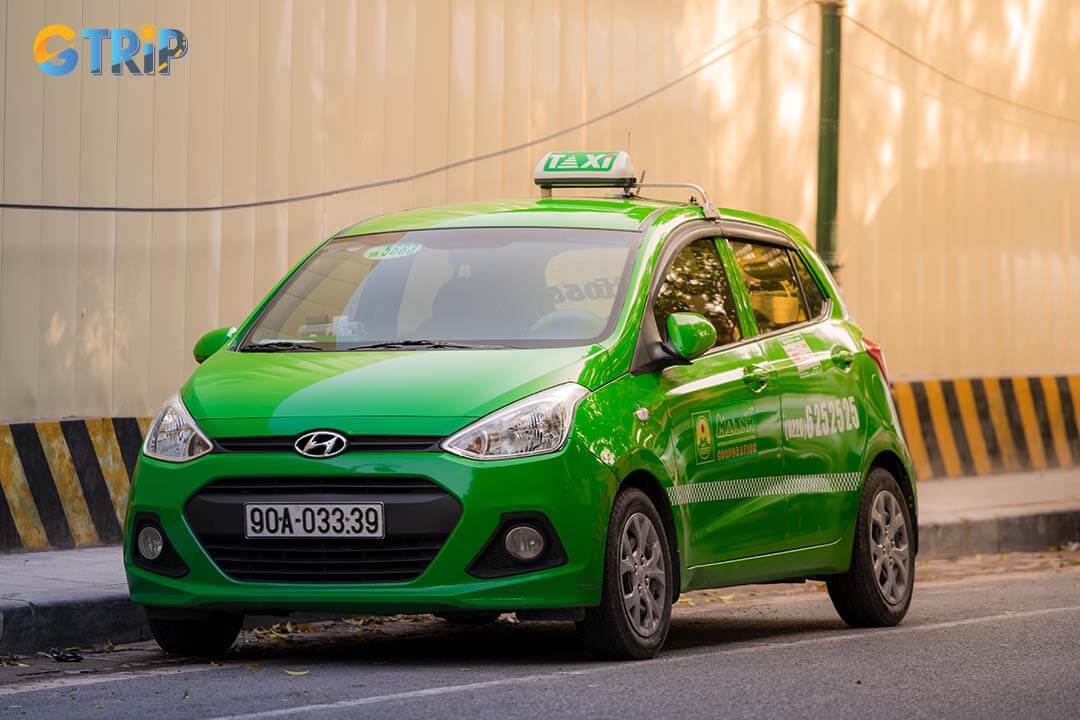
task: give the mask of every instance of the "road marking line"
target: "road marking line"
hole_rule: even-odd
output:
[[[587,675],[622,668],[639,667],[635,664],[621,663],[609,663],[584,669],[537,674],[455,685],[450,685],[351,699],[237,715],[220,716],[212,720],[266,720],[306,713],[339,710],[395,701],[437,696]],[[1052,608],[973,618],[921,625],[872,630],[864,630],[788,642],[759,642],[740,647],[673,656],[653,661],[659,663],[683,662],[728,654],[739,654],[863,638],[869,635],[874,636],[952,628],[983,623],[1041,616],[1067,612],[1080,611],[1080,605],[1066,607]]]

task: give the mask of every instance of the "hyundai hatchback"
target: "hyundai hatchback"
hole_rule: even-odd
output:
[[[248,613],[432,613],[454,622],[483,623],[510,611],[522,618],[575,621],[588,649],[601,657],[644,658],[657,654],[668,635],[673,602],[685,591],[749,583],[823,579],[838,613],[849,625],[880,626],[899,623],[911,603],[917,542],[915,478],[892,400],[882,350],[853,323],[830,274],[797,228],[771,218],[713,207],[700,190],[685,204],[644,199],[626,153],[549,153],[535,170],[542,198],[415,210],[365,220],[336,233],[311,251],[236,328],[211,331],[194,348],[200,366],[151,422],[136,469],[127,519],[126,570],[133,601],[145,607],[153,636],[170,653],[205,656],[226,652]],[[564,187],[592,187],[596,198],[552,197]]]

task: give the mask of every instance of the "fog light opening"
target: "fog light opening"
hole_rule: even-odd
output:
[[[139,552],[142,557],[148,560],[153,561],[159,558],[164,550],[164,539],[161,532],[157,528],[150,525],[145,525],[139,532],[137,538],[137,547]]]
[[[505,533],[504,546],[509,555],[518,561],[527,562],[535,560],[545,551],[545,540],[542,533],[534,527],[527,525],[518,525],[512,527]]]

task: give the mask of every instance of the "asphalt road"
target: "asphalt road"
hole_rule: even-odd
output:
[[[973,717],[1080,718],[1080,551],[922,562],[913,608],[901,627],[881,630],[850,630],[840,623],[819,584],[738,588],[690,595],[680,603],[667,648],[657,660],[633,663],[596,662],[583,655],[571,625],[502,622],[478,629],[459,628],[427,617],[378,621],[363,619],[311,626],[301,624],[249,633],[223,664],[169,660],[147,643],[88,653],[79,664],[60,664],[43,657],[23,658],[0,668],[0,718],[244,718],[510,718],[671,718],[812,717],[847,718]]]

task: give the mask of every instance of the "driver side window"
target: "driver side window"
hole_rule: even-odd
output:
[[[738,341],[741,336],[736,308],[722,259],[718,252],[713,239],[704,238],[694,241],[681,250],[668,269],[663,283],[656,297],[653,310],[658,327],[664,334],[668,316],[677,312],[694,312],[702,315],[710,321],[715,328],[717,337],[716,346],[722,346]]]

